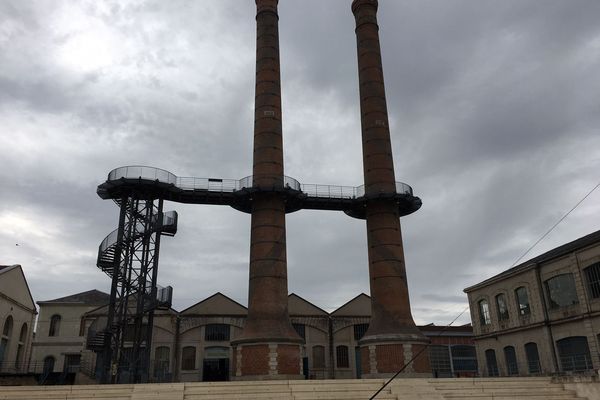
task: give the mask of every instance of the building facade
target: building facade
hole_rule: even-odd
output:
[[[24,373],[28,371],[35,318],[37,311],[21,266],[16,264],[9,266],[0,266],[0,374]]]
[[[484,281],[465,289],[468,296],[481,375],[494,376],[503,375],[533,375],[555,373],[584,373],[600,369],[600,230],[547,252]]]
[[[41,381],[46,383],[59,382],[66,382],[67,375],[72,374],[81,369],[82,353],[85,347],[86,332],[82,318],[85,313],[94,309],[101,305],[107,304],[109,300],[108,294],[95,290],[80,293],[52,300],[42,301],[37,302],[40,308],[39,318],[37,322],[35,339],[32,348],[32,364],[36,368],[30,368],[30,372],[41,374]]]
[[[154,382],[189,381],[213,381],[233,379],[239,371],[238,355],[232,344],[241,334],[247,319],[247,308],[222,294],[217,293],[180,312],[172,310],[156,312],[153,333],[149,380]],[[301,371],[306,379],[339,379],[360,378],[363,372],[359,341],[367,330],[370,320],[371,300],[369,296],[361,294],[331,313],[325,311],[295,294],[290,294],[288,298],[289,315],[294,329],[303,340],[301,358],[302,366]],[[447,328],[429,325],[420,328],[425,336],[430,338],[433,345],[432,372],[435,376],[471,376],[477,372],[475,349],[472,340],[472,331],[470,326]],[[93,337],[97,327],[103,326],[107,309],[105,305],[82,315],[82,324],[88,338]],[[96,354],[89,350],[82,350],[82,358],[86,364],[99,363]]]

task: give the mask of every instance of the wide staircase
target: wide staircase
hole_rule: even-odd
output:
[[[10,386],[0,387],[0,399],[9,400],[37,399],[42,400],[204,400],[212,399],[235,400],[273,400],[277,399],[320,400],[368,400],[384,384],[384,380],[377,379],[359,380],[283,381],[218,382],[117,385],[43,386]],[[389,385],[374,398],[380,400],[444,400],[449,399],[484,400],[517,400],[521,399],[546,400],[561,400],[584,399],[578,396],[572,391],[565,390],[563,384],[552,382],[551,378],[538,378],[412,379],[399,379]]]

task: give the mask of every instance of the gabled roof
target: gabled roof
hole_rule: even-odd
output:
[[[22,268],[18,263],[14,265],[0,265],[0,278],[7,277],[14,274],[18,275],[17,279],[21,281],[22,285],[17,285],[13,282],[9,282],[8,279],[0,280],[0,292],[14,301],[35,313],[37,313],[37,309]]]
[[[364,316],[371,317],[371,297],[365,294],[366,293],[362,293],[357,296],[346,303],[331,313],[331,316]]]
[[[294,293],[293,293],[288,296],[288,311],[290,316],[296,316],[300,315],[305,316],[313,316],[328,315],[327,312]]]
[[[219,291],[211,296],[195,304],[180,312],[181,315],[233,315],[246,316],[248,312],[247,308]]]
[[[88,305],[92,306],[97,305],[99,306],[108,304],[110,300],[110,296],[106,293],[94,289],[88,291],[75,294],[51,300],[42,301],[38,301],[38,305],[47,304],[63,304],[84,305]]]
[[[588,246],[600,243],[600,230],[599,230],[592,233],[565,244],[550,250],[540,255],[504,271],[481,282],[466,288],[462,291],[467,292],[480,288],[504,278],[532,268],[536,265],[568,254]]]

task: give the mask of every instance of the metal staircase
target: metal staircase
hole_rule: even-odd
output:
[[[146,187],[131,187],[126,192],[121,193],[121,197],[113,199],[120,209],[119,227],[106,236],[99,246],[97,261],[97,267],[111,277],[111,296],[106,319],[101,326],[89,327],[87,338],[87,348],[102,354],[101,382],[126,383],[142,382],[147,380],[154,313],[156,309],[169,309],[172,301],[172,287],[163,288],[157,285],[158,261],[161,236],[174,236],[177,231],[177,222],[178,216],[175,211],[163,212],[163,200]],[[125,374],[114,373],[123,370],[129,372]]]

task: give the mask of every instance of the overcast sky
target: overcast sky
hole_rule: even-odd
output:
[[[0,1],[0,184],[0,264],[22,264],[36,302],[96,288],[108,292],[110,279],[95,267],[98,244],[119,223],[116,204],[101,200],[94,191],[111,169],[126,165],[148,165],[163,168],[179,176],[241,178],[251,174],[255,59],[255,4],[252,0],[142,1]],[[507,268],[556,221],[600,181],[600,23],[600,2],[596,0],[464,0],[380,0],[379,18],[383,60],[397,180],[410,184],[424,203],[420,211],[401,219],[413,313],[417,323],[448,324],[467,304],[463,289]],[[279,9],[285,158],[285,173],[302,182],[359,186],[363,182],[354,23],[349,0],[281,0]],[[228,207],[167,203],[166,208],[179,211],[179,233],[162,241],[158,283],[174,287],[174,308],[181,310],[219,291],[246,305],[247,299],[250,216]],[[362,292],[369,293],[365,222],[336,212],[306,210],[287,215],[289,290],[330,311]],[[600,192],[596,191],[526,258],[600,229]],[[458,323],[470,322],[467,312]]]

